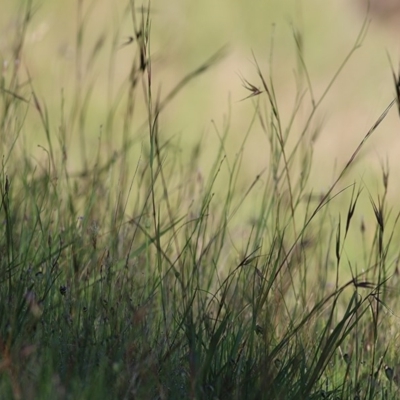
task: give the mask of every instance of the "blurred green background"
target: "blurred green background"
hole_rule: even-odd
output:
[[[167,1],[151,1],[151,37],[153,86],[162,99],[180,79],[224,45],[228,48],[227,56],[208,72],[191,83],[168,107],[161,117],[161,132],[164,138],[179,137],[181,151],[185,153],[186,146],[194,144],[201,134],[207,151],[203,157],[205,171],[219,143],[216,128],[223,130],[224,120],[230,109],[231,119],[227,153],[235,156],[254,112],[255,100],[239,101],[248,95],[239,76],[260,87],[252,54],[256,57],[265,77],[272,75],[284,124],[292,108],[296,91],[295,69],[298,61],[293,36],[293,28],[303,34],[305,60],[316,97],[320,95],[354,44],[365,17],[361,1],[280,0],[252,1],[235,0],[203,1],[173,0]],[[71,103],[76,84],[76,37],[79,17],[84,20],[82,86],[93,87],[85,130],[87,149],[96,146],[107,107],[129,74],[134,50],[132,46],[119,47],[134,33],[128,1],[93,0],[59,1],[33,1],[34,14],[27,32],[20,73],[26,80],[29,72],[35,91],[49,109],[50,122],[55,133],[60,122],[62,98]],[[315,145],[312,185],[315,190],[324,190],[331,184],[334,169],[343,166],[362,138],[395,94],[388,54],[397,70],[398,58],[398,33],[387,21],[374,19],[360,49],[355,52],[319,109],[315,121],[322,124],[322,131]],[[400,168],[398,153],[400,142],[397,110],[393,108],[389,116],[367,144],[357,165],[356,178],[370,179],[371,189],[379,185],[375,172],[379,172],[381,163],[388,158],[392,172]],[[13,42],[26,1],[4,0],[0,17],[0,55],[3,66],[3,76],[7,82],[8,64],[12,59]],[[244,151],[243,173],[252,177],[268,164],[267,140],[256,122]],[[27,117],[32,119],[24,128],[23,139],[40,158],[41,150],[35,146],[46,142],[35,110],[30,110]],[[70,146],[71,169],[78,168],[79,158],[72,155],[80,151],[78,138],[71,133]],[[138,127],[146,120],[145,108],[138,103],[135,119]],[[91,65],[88,61],[97,42],[104,46]],[[293,135],[302,128],[301,116],[306,116],[309,109],[306,104],[300,111],[299,126],[295,126]],[[396,196],[400,185],[393,180],[390,186],[391,194]],[[114,129],[115,149],[120,145],[119,131]],[[122,118],[122,109],[117,111],[116,119]],[[136,2],[139,20],[141,3]],[[272,70],[268,60],[273,53]],[[83,15],[77,14],[80,5]]]

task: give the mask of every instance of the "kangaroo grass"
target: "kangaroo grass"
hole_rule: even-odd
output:
[[[293,31],[298,59],[293,111],[287,119],[282,116],[272,69],[267,79],[253,54],[259,86],[240,75],[241,83],[251,93],[245,100],[254,102],[255,109],[235,154],[230,154],[228,143],[234,136],[229,113],[222,128],[212,124],[219,141],[209,174],[204,176],[200,168],[209,153],[204,138],[191,149],[180,149],[176,139],[165,138],[162,116],[168,112],[168,106],[192,82],[222,59],[227,49],[223,48],[181,79],[166,96],[154,86],[156,70],[152,53],[151,6],[140,8],[132,0],[126,5],[133,33],[125,42],[121,37],[122,28],[106,26],[91,30],[96,1],[87,8],[83,1],[78,1],[72,90],[61,90],[60,113],[53,111],[51,95],[39,92],[29,60],[19,69],[27,45],[26,36],[34,14],[31,1],[18,16],[13,48],[0,56],[9,59],[14,69],[0,79],[0,148],[3,156],[0,172],[0,370],[0,399],[391,399],[399,397],[397,288],[399,277],[396,227],[399,217],[388,204],[389,166],[382,166],[382,192],[371,192],[362,181],[341,187],[369,137],[376,132],[396,100],[383,111],[325,192],[315,198],[310,180],[314,144],[324,127],[318,124],[312,129],[320,105],[366,34],[367,21],[362,26],[355,43],[318,99],[307,67],[301,32]],[[246,176],[246,149],[250,135],[259,127],[265,135],[266,162],[254,178]],[[132,48],[130,71],[115,92],[117,51]],[[104,56],[108,56],[105,109],[95,101],[96,81]],[[45,134],[38,158],[26,144],[25,135],[35,135],[38,129]],[[297,124],[299,111],[309,98],[310,108],[303,125]],[[87,132],[93,124],[98,126],[96,147]],[[367,193],[368,211],[362,204]],[[373,218],[364,217],[369,210]]]

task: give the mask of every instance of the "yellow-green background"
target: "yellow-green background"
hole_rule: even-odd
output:
[[[294,73],[297,61],[292,31],[292,25],[304,35],[305,58],[316,97],[322,92],[352,46],[362,26],[364,15],[358,1],[284,0],[246,1],[242,0],[162,1],[151,2],[151,43],[153,63],[153,84],[155,91],[161,89],[161,98],[183,77],[223,45],[228,45],[228,56],[206,74],[190,84],[171,104],[161,118],[161,132],[164,138],[178,135],[183,153],[186,145],[194,144],[199,135],[205,135],[207,152],[198,168],[206,170],[219,142],[213,123],[222,131],[224,117],[231,106],[231,126],[227,149],[231,158],[237,151],[250,121],[254,108],[252,100],[240,102],[248,94],[241,84],[240,75],[259,86],[251,52],[256,56],[266,78],[272,73],[282,116],[284,121],[292,107],[296,87]],[[334,165],[341,167],[379,115],[395,94],[388,57],[388,53],[397,68],[399,33],[385,21],[373,21],[362,46],[352,57],[317,113],[316,122],[323,121],[323,130],[315,146],[311,185],[316,191],[326,189],[332,181]],[[56,133],[59,122],[62,89],[67,103],[71,103],[75,85],[75,50],[78,1],[43,1],[33,1],[35,12],[26,36],[21,71],[21,77],[29,70],[36,93],[49,109],[51,127]],[[95,82],[85,135],[90,148],[95,148],[106,111],[110,84],[106,76],[111,56],[116,65],[110,93],[115,94],[129,72],[133,55],[133,46],[127,46],[114,53],[110,52],[112,39],[121,44],[133,33],[128,1],[95,0],[81,2],[87,18],[83,48],[88,54],[99,37],[105,35],[105,45],[94,65],[83,78],[86,83]],[[395,198],[399,190],[398,180],[400,135],[397,111],[394,107],[389,116],[362,151],[362,157],[352,175],[353,180],[366,179],[372,191],[379,187],[379,178],[369,180],[371,171],[379,171],[379,164],[388,157],[391,168],[390,194]],[[2,62],[9,61],[18,18],[26,1],[4,0],[0,17],[0,55]],[[250,179],[269,163],[266,138],[256,123],[246,147],[242,173]],[[35,146],[47,144],[37,116],[32,110],[27,117],[33,121],[24,127],[24,139],[38,158],[42,151]],[[71,158],[79,145],[78,139],[72,135],[69,150]],[[146,119],[145,110],[139,107],[135,117],[138,125]],[[268,63],[272,40],[274,61],[272,71]],[[304,106],[299,115],[306,116],[310,107]],[[301,118],[292,135],[301,132]],[[121,143],[115,131],[115,149]],[[123,119],[122,108],[116,115]]]

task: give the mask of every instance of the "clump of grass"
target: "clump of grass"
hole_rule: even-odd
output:
[[[198,169],[204,149],[201,141],[193,148],[189,162],[179,159],[173,142],[165,140],[160,132],[160,117],[174,97],[186,84],[210,68],[221,56],[219,52],[179,82],[165,98],[154,93],[150,33],[150,11],[130,6],[134,35],[130,41],[136,48],[129,75],[116,96],[110,96],[97,150],[92,153],[84,135],[94,82],[85,82],[84,68],[89,72],[106,43],[102,32],[85,59],[85,20],[80,7],[76,45],[76,87],[73,97],[62,100],[60,121],[53,121],[42,95],[35,91],[34,76],[24,86],[18,61],[23,55],[24,36],[32,16],[32,6],[28,1],[10,58],[14,69],[1,82],[0,144],[3,155],[0,177],[0,217],[3,228],[0,239],[0,398],[85,398],[302,399],[390,399],[398,396],[395,301],[398,273],[394,231],[399,217],[391,214],[387,201],[389,169],[382,168],[383,193],[369,196],[375,220],[375,232],[367,238],[365,225],[355,226],[355,216],[365,189],[358,182],[344,189],[341,184],[367,139],[374,133],[393,104],[382,113],[326,192],[313,203],[314,193],[307,193],[312,161],[312,147],[319,132],[311,129],[317,110],[338,75],[334,76],[319,100],[315,96],[303,56],[301,34],[295,33],[299,61],[298,86],[292,116],[282,121],[272,77],[267,79],[255,60],[259,83],[242,80],[255,102],[255,112],[248,133],[257,120],[269,143],[268,166],[250,182],[242,183],[240,175],[247,135],[233,160],[224,153],[230,125],[224,127],[220,147],[209,176],[202,176]],[[31,113],[39,120],[47,141],[43,147],[44,159],[33,162],[28,148],[19,145],[23,131],[29,133]],[[140,128],[147,133],[147,143],[142,146],[132,130],[138,98],[144,103],[148,121]],[[296,115],[306,98],[300,77],[304,76],[312,108],[303,127],[298,132]],[[71,171],[70,135],[78,134],[81,151],[81,171]],[[362,266],[346,250],[347,240],[355,232],[364,245]],[[334,218],[330,210],[339,195],[348,196],[348,207]],[[249,225],[239,213],[246,203],[253,204],[254,219]],[[113,133],[118,127],[123,136],[118,151],[110,151]],[[361,45],[365,26],[337,73],[341,71],[351,55]],[[117,121],[117,111],[122,111],[123,121]],[[119,46],[113,40],[112,55]],[[256,190],[264,182],[261,197]],[[220,177],[228,170],[228,181]],[[240,227],[240,241],[234,241]]]

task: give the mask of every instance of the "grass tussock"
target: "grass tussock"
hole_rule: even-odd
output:
[[[207,177],[198,168],[207,149],[202,140],[181,155],[176,142],[162,137],[162,117],[169,105],[186,85],[209,69],[223,56],[222,50],[180,80],[168,94],[161,93],[153,86],[154,74],[151,53],[151,11],[129,4],[134,34],[124,45],[135,48],[131,68],[119,90],[109,93],[107,112],[100,117],[97,147],[91,144],[86,135],[96,82],[89,77],[101,53],[107,52],[103,32],[90,46],[85,39],[87,17],[78,1],[74,86],[72,94],[61,94],[60,110],[55,114],[49,111],[45,96],[35,90],[35,78],[24,63],[24,38],[35,12],[29,0],[20,12],[11,52],[0,55],[3,66],[0,89],[0,225],[0,397],[6,399],[391,399],[399,397],[397,288],[399,277],[395,228],[399,217],[388,203],[389,167],[383,165],[381,192],[371,194],[362,182],[344,183],[366,141],[372,136],[393,105],[384,110],[324,193],[313,193],[309,179],[312,168],[313,146],[321,130],[316,121],[317,111],[347,61],[362,43],[366,24],[345,59],[319,98],[315,93],[303,56],[302,33],[294,32],[298,58],[297,85],[291,117],[283,120],[272,77],[265,74],[254,56],[257,83],[240,77],[254,107],[254,117],[235,157],[229,157],[224,149],[229,138],[229,117],[219,133],[221,142]],[[261,129],[267,140],[265,169],[248,181],[242,177],[244,149],[253,129]],[[33,127],[45,135],[41,159],[34,158],[23,137],[35,134]],[[360,202],[367,199],[375,221],[360,222]],[[110,71],[120,40],[115,36],[110,57]],[[299,109],[309,109],[306,120],[298,119]],[[73,152],[72,138],[78,138],[79,153]],[[137,115],[136,109],[145,110],[146,120]],[[243,211],[251,208],[251,218]]]

